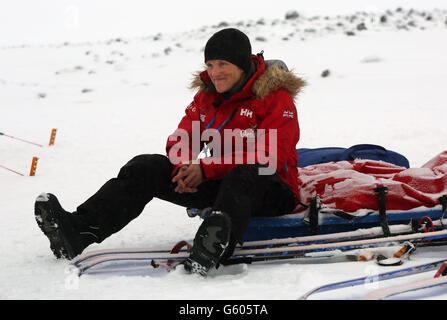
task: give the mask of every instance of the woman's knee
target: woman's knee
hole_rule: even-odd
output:
[[[254,181],[258,180],[259,174],[259,169],[261,166],[257,164],[242,164],[236,166],[230,170],[224,178],[224,180],[232,180],[251,181],[256,182]]]
[[[121,169],[118,175],[118,178],[146,178],[155,174],[161,174],[163,175],[170,174],[172,170],[172,165],[167,157],[163,155],[157,154],[143,154],[134,157],[125,165]]]

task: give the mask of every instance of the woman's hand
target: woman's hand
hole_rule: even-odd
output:
[[[203,181],[203,177],[201,167],[199,163],[190,163],[186,164],[182,164],[179,169],[177,175],[171,180],[177,183],[177,188],[176,186],[175,191],[179,193],[190,192],[190,193],[197,192],[197,188]]]

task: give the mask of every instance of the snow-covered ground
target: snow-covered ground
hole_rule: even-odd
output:
[[[67,261],[56,260],[50,252],[48,242],[35,223],[33,209],[35,197],[43,191],[55,193],[66,210],[74,210],[120,169],[133,156],[144,153],[163,153],[167,136],[175,129],[194,93],[187,89],[193,73],[203,67],[203,48],[207,39],[220,28],[227,25],[240,28],[251,37],[254,52],[264,51],[265,59],[282,59],[310,84],[296,101],[302,136],[298,147],[350,146],[359,143],[379,144],[406,155],[413,168],[422,165],[447,147],[446,105],[447,51],[447,5],[438,9],[414,7],[398,8],[382,6],[373,10],[325,15],[301,15],[296,19],[274,18],[240,19],[216,20],[215,26],[209,25],[179,32],[149,34],[137,37],[121,36],[105,40],[47,44],[4,46],[0,50],[0,132],[47,145],[42,148],[0,136],[0,164],[26,175],[24,177],[0,167],[0,299],[294,299],[315,286],[349,278],[374,274],[393,269],[380,267],[373,262],[305,265],[287,263],[251,266],[243,265],[221,268],[206,279],[187,275],[180,269],[170,273],[133,277],[116,276],[106,277],[85,276],[75,279]],[[183,208],[155,199],[148,205],[140,216],[119,233],[90,248],[153,246],[192,238],[201,221],[188,218]],[[376,288],[378,284],[316,295],[316,299],[356,299]],[[418,250],[406,265],[415,265],[446,257],[446,248]],[[407,299],[447,299],[444,287],[398,296]],[[28,177],[32,156],[39,156],[36,177]],[[52,127],[58,129],[55,146],[47,146]],[[328,77],[320,76],[325,69],[331,71]],[[379,287],[402,283],[394,280]],[[431,273],[412,278],[432,277]]]

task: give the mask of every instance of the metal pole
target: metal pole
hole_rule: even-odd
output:
[[[0,165],[0,168],[2,168],[15,173],[19,175],[23,176],[25,175],[16,171],[6,167],[2,165]]]
[[[41,147],[43,147],[43,145],[39,144],[29,141],[16,137],[8,135],[4,133],[0,132],[0,135],[2,135],[13,139],[20,140],[20,141],[35,145]]]

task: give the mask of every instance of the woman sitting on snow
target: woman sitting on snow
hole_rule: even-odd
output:
[[[191,87],[198,89],[193,101],[187,108],[178,128],[168,139],[166,150],[167,156],[155,154],[139,155],[129,161],[120,171],[117,177],[106,182],[99,190],[72,213],[66,212],[53,194],[43,193],[35,201],[35,214],[38,225],[49,239],[52,250],[56,257],[71,259],[78,255],[91,243],[99,243],[121,229],[142,212],[146,204],[156,197],[184,207],[201,208],[211,207],[213,212],[203,221],[196,234],[190,256],[184,264],[186,270],[203,274],[231,255],[237,242],[241,243],[245,231],[252,217],[271,217],[292,213],[298,202],[298,178],[296,145],[299,139],[299,127],[294,99],[305,83],[279,64],[266,65],[262,54],[252,55],[250,42],[247,36],[239,30],[230,28],[215,33],[208,41],[204,50],[206,70],[197,75]],[[199,157],[203,148],[209,157]]]

